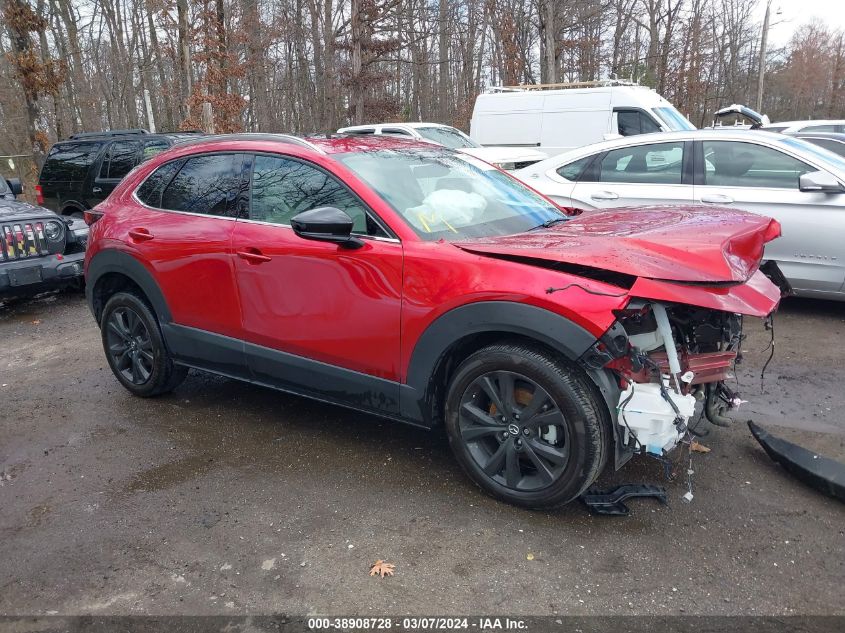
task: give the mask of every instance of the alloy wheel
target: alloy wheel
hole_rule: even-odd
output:
[[[466,389],[461,399],[459,414],[459,429],[461,438],[470,454],[487,477],[508,488],[521,491],[533,491],[548,487],[561,477],[569,461],[570,453],[569,431],[564,415],[548,392],[536,382],[523,375],[508,371],[495,371],[478,376]]]
[[[126,380],[134,385],[143,385],[150,379],[153,369],[154,353],[149,331],[140,315],[130,308],[126,307],[119,307],[110,314],[106,326],[107,347],[115,368]]]

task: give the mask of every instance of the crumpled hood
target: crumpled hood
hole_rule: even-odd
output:
[[[780,225],[773,219],[733,209],[705,206],[655,206],[651,207],[621,208],[590,212],[544,229],[539,229],[515,235],[485,238],[455,242],[456,246],[474,253],[562,262],[651,279],[703,284],[740,283],[747,281],[756,272],[762,257],[765,243],[780,235]]]

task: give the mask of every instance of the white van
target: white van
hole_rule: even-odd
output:
[[[582,146],[622,136],[663,131],[686,131],[696,129],[672,104],[648,87],[616,81],[498,88],[477,97],[471,121],[470,138],[483,145],[538,148],[549,157]]]

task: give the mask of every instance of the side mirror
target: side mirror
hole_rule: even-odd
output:
[[[333,207],[319,207],[298,214],[291,218],[291,226],[296,234],[304,239],[332,242],[350,248],[357,248],[363,246],[363,242],[352,236],[353,220],[347,213],[340,209]]]
[[[845,189],[839,181],[832,175],[823,171],[816,171],[803,174],[799,178],[799,189],[803,192],[838,193],[845,192]]]
[[[6,179],[6,181],[12,194],[16,196],[23,194],[23,187],[20,178],[9,178],[11,179]]]

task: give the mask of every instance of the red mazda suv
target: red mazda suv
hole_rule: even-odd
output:
[[[477,158],[440,147],[386,137],[337,136],[305,138],[249,134],[209,137],[179,145],[136,167],[104,202],[86,215],[91,229],[86,261],[87,299],[101,331],[106,358],[119,383],[138,396],[156,396],[176,388],[191,367],[427,428],[443,423],[457,461],[480,487],[504,501],[533,508],[558,506],[581,496],[610,461],[618,469],[636,452],[663,455],[690,437],[689,423],[700,409],[716,424],[727,424],[726,410],[739,399],[724,383],[740,351],[742,315],[767,318],[779,304],[782,278],[775,267],[760,266],[766,242],[780,235],[776,221],[729,209],[684,207],[616,209],[576,217],[510,176]]]

